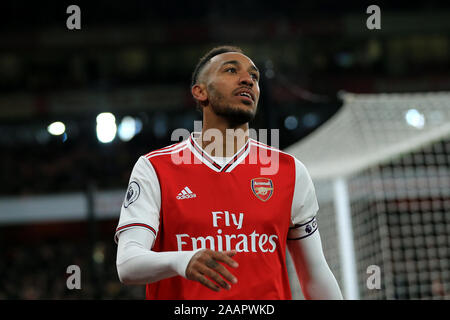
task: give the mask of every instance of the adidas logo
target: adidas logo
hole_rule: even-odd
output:
[[[196,198],[196,194],[194,193],[186,186],[177,196],[176,198],[179,200],[184,199]]]

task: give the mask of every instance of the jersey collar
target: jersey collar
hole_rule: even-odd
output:
[[[198,132],[193,132],[190,136],[188,144],[189,147],[196,157],[198,158],[205,164],[212,169],[217,172],[230,172],[249,154],[250,146],[250,139],[247,140],[246,144],[235,153],[227,162],[222,165],[219,164],[205,151],[202,148],[196,141],[193,137],[197,137],[202,133]]]

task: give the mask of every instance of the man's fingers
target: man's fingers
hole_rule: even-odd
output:
[[[236,250],[232,250],[230,251],[224,251],[223,253],[230,257],[234,257],[232,256],[236,255],[237,251]]]
[[[215,269],[218,273],[224,277],[225,279],[234,284],[237,283],[237,278],[228,270],[223,266],[224,265],[219,264],[218,265]]]
[[[229,290],[231,286],[228,282],[235,284],[237,282],[237,278],[223,265],[218,262],[222,262],[229,266],[236,268],[239,264],[230,257],[236,255],[236,250],[221,252],[205,249],[195,254],[187,266],[186,276],[188,279],[197,281],[212,290],[219,291],[221,286],[222,287]]]
[[[220,252],[211,252],[211,258],[205,261],[205,265],[212,269],[216,270],[218,272],[227,280],[232,283],[237,283],[237,281],[236,277],[229,272],[224,266],[217,262],[218,261],[224,262],[231,266],[235,268],[238,266],[237,262],[232,259],[224,253]]]
[[[230,266],[234,268],[237,268],[239,264],[234,260],[230,257],[230,255],[234,256],[236,253],[232,251],[223,252],[211,251],[211,254],[212,256],[215,260],[223,262]]]
[[[229,288],[230,290],[230,285],[214,270],[207,267],[206,267],[199,269],[199,272],[207,276],[218,284],[223,288],[228,290]]]
[[[219,265],[219,264],[215,259],[211,257],[212,258],[209,258],[205,261],[205,265],[208,267],[212,269],[216,269]]]
[[[202,273],[198,272],[195,272],[194,275],[194,279],[203,285],[212,290],[217,292],[220,291],[220,287],[205,277]]]

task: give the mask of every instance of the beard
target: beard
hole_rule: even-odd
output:
[[[241,106],[237,104],[231,104],[226,102],[224,95],[219,92],[212,84],[208,86],[209,97],[209,101],[212,109],[215,114],[225,119],[229,123],[230,127],[236,127],[240,125],[244,124],[254,119],[256,113],[256,109],[246,108],[245,109]]]

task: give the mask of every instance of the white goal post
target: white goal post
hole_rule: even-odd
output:
[[[341,93],[343,104],[340,110],[324,124],[304,139],[284,150],[294,155],[304,163],[311,175],[314,182],[319,203],[318,223],[326,258],[343,291],[345,299],[450,299],[450,96],[449,92],[423,93],[379,94],[363,94]],[[381,277],[378,288],[368,285],[371,275]],[[379,268],[380,275],[372,275],[373,266]]]

